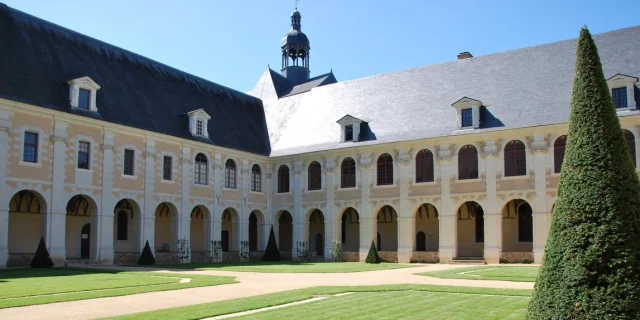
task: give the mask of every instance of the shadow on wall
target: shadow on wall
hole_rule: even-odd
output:
[[[359,141],[373,141],[377,140],[376,134],[372,132],[368,122],[363,122],[360,124],[360,128]]]
[[[496,118],[491,112],[489,108],[485,106],[481,106],[480,119],[480,127],[484,129],[485,128],[490,128],[503,127],[505,126],[500,119]]]

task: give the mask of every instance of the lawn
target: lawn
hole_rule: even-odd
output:
[[[50,269],[13,269],[0,271],[0,308],[4,308],[58,302],[127,295],[146,292],[172,290],[196,287],[235,283],[234,277],[168,274],[144,272],[122,272],[106,270],[71,268],[52,268]],[[191,279],[190,281],[181,283],[181,279]]]
[[[287,316],[291,319],[350,319],[354,318],[381,319],[522,319],[531,294],[531,290],[520,290],[434,286],[424,285],[393,285],[387,286],[337,287],[317,287],[258,296],[148,312],[110,318],[121,320],[154,319],[198,319],[257,309],[305,300],[321,295],[333,295],[347,292],[351,293],[343,296],[333,296],[323,300],[252,314],[239,319],[282,319]]]
[[[386,270],[422,266],[420,265],[409,265],[393,263],[388,263],[372,264],[353,262],[306,262],[284,261],[272,262],[258,261],[256,262],[218,263],[202,264],[188,264],[160,265],[154,266],[159,268],[178,269],[201,270],[231,271],[242,272],[273,273],[345,273],[371,271]]]
[[[421,273],[418,275],[422,275],[448,279],[461,279],[484,280],[499,280],[525,282],[535,282],[539,270],[539,266],[473,266],[475,267],[462,268]]]

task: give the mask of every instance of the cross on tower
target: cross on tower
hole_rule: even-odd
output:
[[[297,5],[299,1],[300,0],[295,0],[295,8],[297,11]]]

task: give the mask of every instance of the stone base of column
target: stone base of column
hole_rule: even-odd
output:
[[[540,248],[535,248],[533,249],[534,259],[534,263],[538,264],[542,264],[543,260],[544,252],[544,247]]]
[[[413,251],[412,248],[398,248],[397,253],[397,257],[398,263],[410,263]]]
[[[110,248],[102,248],[101,252],[101,256],[99,257],[97,262],[100,264],[105,264],[110,265],[114,264],[114,252],[113,247],[108,247]]]
[[[359,250],[359,261],[362,262],[366,262],[366,258],[368,254],[369,249],[368,247],[364,248],[362,246]]]
[[[66,262],[66,250],[63,248],[50,248],[50,256],[54,264],[54,266],[63,266]]]
[[[444,264],[449,263],[454,258],[453,254],[453,250],[450,248],[441,248],[443,247],[439,248],[439,261]]]
[[[0,249],[0,269],[5,268],[7,267],[8,257],[8,250],[4,249]]]
[[[499,264],[500,262],[500,249],[496,248],[485,248],[484,251],[484,258],[487,264]]]

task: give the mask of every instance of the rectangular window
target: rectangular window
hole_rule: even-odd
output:
[[[627,102],[627,91],[626,87],[623,87],[619,88],[613,88],[612,91],[612,97],[615,108],[626,108],[628,107]]]
[[[170,181],[172,180],[172,157],[168,156],[164,156],[163,159],[163,180]]]
[[[196,120],[196,134],[202,136],[203,134],[203,121],[201,120]]]
[[[134,150],[129,149],[125,149],[124,154],[124,161],[123,174],[126,175],[133,176],[134,174]]]
[[[79,93],[78,108],[89,110],[90,108],[90,102],[91,94],[90,90],[79,88]]]
[[[348,125],[346,126],[345,127],[345,141],[353,141],[353,125]]]
[[[87,170],[91,167],[89,166],[90,160],[90,142],[80,141],[78,147],[78,160],[77,167],[81,169],[87,169]]]
[[[38,134],[31,132],[25,132],[24,138],[23,157],[23,161],[25,162],[38,163]]]
[[[468,108],[469,109],[462,109],[461,114],[461,126],[464,127],[468,127],[473,126],[473,122],[472,109]]]

